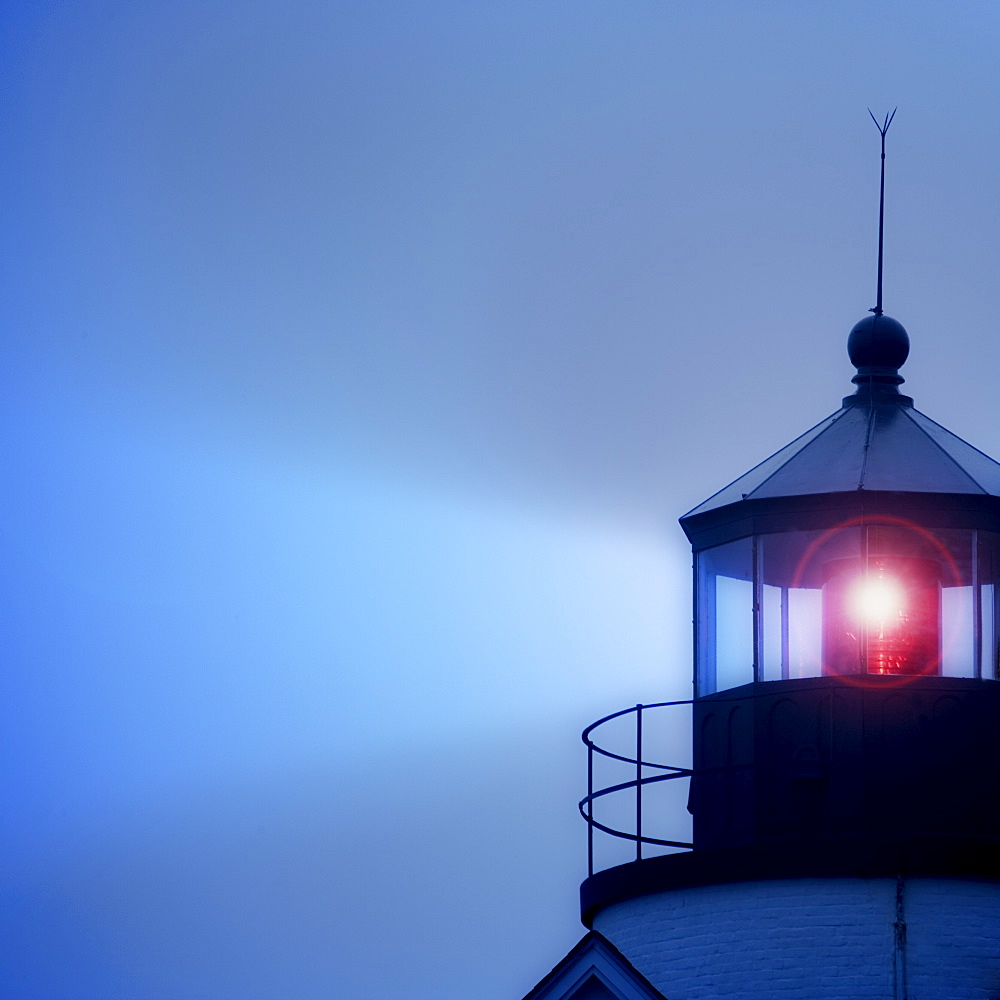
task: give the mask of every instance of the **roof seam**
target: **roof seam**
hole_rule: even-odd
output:
[[[946,433],[971,449],[994,465],[1000,465],[995,459],[945,427],[922,412],[914,408],[914,412]]]
[[[906,415],[922,435],[957,468],[961,474],[976,486],[983,495],[992,495],[989,491],[984,488],[975,477],[971,475],[957,459],[953,456],[926,431],[911,415],[906,408],[901,408],[907,410]],[[930,421],[943,430],[950,434],[951,432],[932,421]]]
[[[770,474],[758,483],[750,493],[745,495],[749,498],[762,489],[764,485],[777,475],[796,457],[801,454],[804,448],[816,442],[834,426],[849,410],[843,406],[840,411],[832,414],[826,427],[809,440],[807,444],[797,449],[780,465]]]
[[[680,519],[682,521],[700,511],[713,501],[773,458],[781,452],[790,449],[804,438],[811,434],[824,424],[828,425],[812,436],[806,444],[810,444],[824,433],[847,412],[847,408],[842,408],[829,415],[808,429],[784,446],[765,458],[750,469],[720,489],[683,515]],[[783,468],[802,450],[803,445],[793,451],[785,461],[750,492],[754,492]],[[742,498],[747,498],[751,494],[744,494]],[[706,509],[716,509],[710,507]]]
[[[874,428],[876,413],[876,408],[872,402],[869,406],[868,424],[863,452],[862,466],[859,480],[858,489],[860,490],[864,488],[870,452],[870,448],[874,433]]]

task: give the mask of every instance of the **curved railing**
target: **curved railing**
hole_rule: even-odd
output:
[[[648,805],[649,789],[662,783],[691,778],[693,772],[690,767],[664,763],[646,758],[649,753],[649,716],[655,710],[658,742],[675,727],[662,725],[663,710],[682,711],[693,704],[691,699],[634,706],[606,716],[587,727],[582,734],[582,739],[588,749],[588,789],[586,797],[579,802],[579,811],[588,824],[588,874],[593,875],[595,870],[594,853],[595,831],[635,843],[635,860],[642,860],[644,845],[685,850],[693,848],[692,842],[652,835],[667,832],[659,827],[663,818],[657,815],[651,824],[647,815],[644,828],[644,805]],[[601,728],[608,730],[615,720],[627,720],[627,716],[634,716],[634,732],[627,729],[631,749],[618,752],[592,738]],[[629,767],[630,778],[595,789],[595,764],[599,758]],[[619,821],[609,819],[602,821],[595,818],[595,802],[613,799],[620,806],[623,797],[631,798],[627,828]],[[690,738],[684,738],[685,747],[677,752],[690,756]],[[618,743],[624,742],[624,734],[618,733]],[[609,733],[608,740],[615,737]]]
[[[989,744],[1000,705],[1000,695],[993,683],[971,678],[916,677],[909,679],[927,699],[923,709],[907,708],[907,717],[892,715],[892,738],[887,744],[864,737],[864,732],[877,733],[889,699],[898,699],[899,678],[869,678],[865,685],[843,684],[841,678],[828,677],[760,683],[698,700],[706,709],[764,699],[774,702],[763,714],[770,720],[773,710],[790,700],[801,708],[807,721],[785,731],[801,747],[793,754],[787,752],[780,763],[752,762],[753,726],[740,737],[740,762],[703,766],[704,753],[697,774],[691,761],[693,700],[640,704],[608,715],[584,729],[582,739],[588,750],[588,791],[578,809],[588,825],[588,874],[648,855],[693,849],[693,843],[682,835],[689,827],[688,796],[680,801],[678,781],[703,780],[697,802],[701,826],[718,820],[719,794],[712,780],[755,770],[761,780],[757,795],[775,796],[788,782],[811,781],[825,773],[857,773],[860,758],[866,762],[857,781],[858,792],[873,800],[865,815],[875,824],[908,822],[909,828],[992,841],[1000,824],[1000,807],[986,807],[981,792],[1000,772],[1000,767],[981,763],[999,759],[995,753],[977,751],[978,769],[967,765],[968,744],[960,734],[962,724]],[[824,791],[829,823],[847,831],[868,830],[844,803],[842,791]],[[842,734],[822,752],[801,726],[814,727],[822,712],[830,728]],[[634,843],[634,857],[595,865],[595,834],[601,835],[601,854],[616,853],[607,844]],[[880,788],[900,788],[904,778],[914,790],[905,803],[896,795],[888,805],[876,805]],[[758,826],[756,837],[775,836],[776,820],[747,814]],[[787,836],[787,822],[812,823],[805,814],[784,817],[781,836]],[[918,765],[936,745],[934,766]],[[896,758],[908,747],[905,768]],[[802,749],[811,749],[812,757],[801,756]],[[957,717],[953,705],[963,706]],[[955,808],[957,794],[963,808]]]

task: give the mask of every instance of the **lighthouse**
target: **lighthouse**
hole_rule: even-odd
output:
[[[679,519],[693,550],[694,694],[689,701],[630,706],[585,729],[589,786],[579,808],[587,823],[589,867],[580,895],[586,937],[527,995],[532,1000],[978,1000],[1000,999],[1000,465],[919,411],[900,387],[910,344],[905,327],[882,312],[880,219],[878,303],[847,336],[854,386],[836,411]],[[608,843],[629,852],[606,864]]]

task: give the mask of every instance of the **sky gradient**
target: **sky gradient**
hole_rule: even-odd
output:
[[[585,873],[585,831],[574,804],[586,789],[581,728],[613,709],[690,693],[690,557],[676,518],[832,411],[851,389],[845,337],[874,301],[879,137],[867,113],[900,108],[888,136],[884,306],[911,334],[905,389],[920,409],[989,454],[1000,455],[998,242],[998,8],[993,3],[346,3],[48,3],[8,3],[0,16],[0,270],[2,509],[0,764],[3,781],[0,981],[9,1000],[337,997],[498,1000],[524,994],[581,935],[575,892]]]

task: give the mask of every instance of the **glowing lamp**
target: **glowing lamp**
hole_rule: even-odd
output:
[[[931,560],[885,556],[868,558],[867,562],[851,559],[837,560],[828,565],[823,588],[823,670],[824,674],[926,675],[939,673],[941,661],[941,587],[939,566]]]

